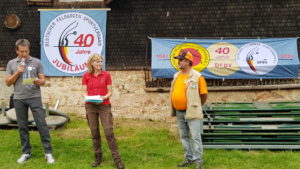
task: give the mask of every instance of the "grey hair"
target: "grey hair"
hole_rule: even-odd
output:
[[[18,49],[19,46],[28,46],[30,49],[31,44],[30,44],[29,40],[25,39],[18,39],[15,44],[15,48]]]

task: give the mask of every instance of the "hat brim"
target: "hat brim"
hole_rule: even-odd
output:
[[[178,59],[180,59],[178,60],[185,59],[185,57],[183,56],[177,56],[173,58]]]

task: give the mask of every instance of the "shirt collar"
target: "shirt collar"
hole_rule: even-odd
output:
[[[102,76],[104,74],[102,69],[101,73],[96,76],[92,73],[91,72],[91,76],[98,77],[98,76]]]

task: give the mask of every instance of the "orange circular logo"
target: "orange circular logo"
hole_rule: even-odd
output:
[[[208,51],[203,47],[197,44],[191,43],[184,43],[186,44],[182,44],[175,46],[171,52],[170,57],[171,63],[174,68],[179,71],[180,70],[178,66],[178,59],[173,58],[183,53],[184,52],[189,52],[192,54],[193,58],[193,63],[192,68],[200,72],[207,67],[210,61],[210,56]]]

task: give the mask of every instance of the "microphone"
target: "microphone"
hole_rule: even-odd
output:
[[[25,66],[25,58],[22,58],[20,64],[20,66]]]

